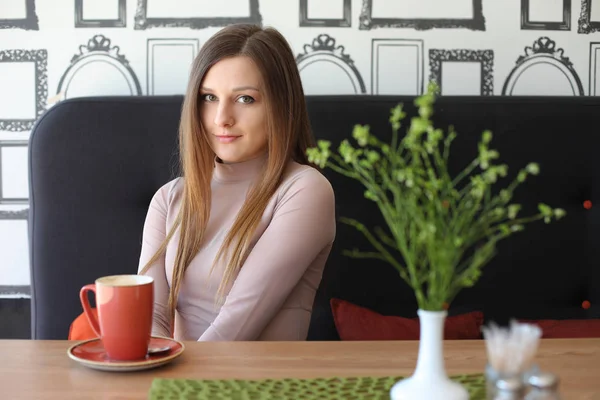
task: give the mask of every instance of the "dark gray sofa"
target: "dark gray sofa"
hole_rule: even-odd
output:
[[[177,130],[182,97],[106,97],[67,100],[54,106],[35,124],[30,140],[30,257],[31,257],[32,298],[32,339],[66,339],[71,321],[82,312],[77,293],[82,285],[93,282],[100,275],[136,272],[144,218],[154,191],[177,174]],[[495,132],[493,144],[513,173],[532,160],[541,164],[541,176],[533,178],[516,193],[516,201],[526,202],[525,213],[541,201],[566,209],[567,218],[550,225],[537,223],[499,245],[499,254],[485,269],[476,287],[463,291],[450,306],[450,315],[475,310],[483,311],[486,319],[502,322],[511,317],[556,319],[600,318],[600,200],[594,196],[599,193],[600,166],[596,153],[600,144],[596,130],[600,126],[600,99],[594,97],[550,98],[550,97],[440,97],[434,118],[441,127],[453,124],[459,133],[452,150],[452,165],[456,171],[476,155],[477,143],[484,128]],[[314,307],[309,340],[338,340],[329,302],[332,297],[342,299],[387,315],[416,316],[414,295],[389,265],[375,260],[355,260],[341,255],[343,249],[369,246],[357,231],[341,223]],[[404,102],[409,112],[414,111],[413,98],[391,96],[307,96],[311,121],[316,137],[332,140],[336,144],[350,136],[354,123],[370,124],[372,131],[384,138],[391,133],[388,124],[389,109],[399,102]],[[364,199],[360,184],[326,169],[324,172],[336,190],[337,214],[355,218],[370,226],[385,226],[374,203]],[[584,208],[584,201],[598,202],[599,207]],[[585,300],[592,306],[588,308],[581,307]]]

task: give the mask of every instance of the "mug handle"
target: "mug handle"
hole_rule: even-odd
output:
[[[97,319],[94,315],[90,306],[88,296],[88,292],[90,291],[94,292],[94,296],[96,294],[96,290],[95,284],[89,284],[82,287],[80,291],[80,300],[84,310],[86,316],[91,327],[98,337],[101,337],[100,329],[99,324]]]

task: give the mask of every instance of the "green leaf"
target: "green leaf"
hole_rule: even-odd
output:
[[[491,212],[492,216],[500,218],[501,217],[505,215],[505,209],[501,207],[495,207]]]
[[[436,145],[442,138],[443,140],[443,132],[442,130],[438,128],[439,129],[431,129],[428,133],[428,140],[431,144]]]
[[[417,136],[427,131],[427,129],[429,125],[428,121],[424,119],[415,117],[411,121],[411,125],[410,130],[413,135],[417,135]]]
[[[369,125],[357,125],[359,124],[355,125],[353,133],[353,137],[361,147],[365,147],[368,144],[369,140],[370,133],[369,132],[370,128]]]
[[[499,196],[501,200],[503,203],[507,203],[512,197],[512,192],[506,189],[501,189],[503,190],[500,190]]]
[[[322,151],[317,148],[309,148],[306,150],[307,158],[308,156],[308,161],[317,165],[321,168],[325,167],[328,160],[329,152],[326,153]]]
[[[520,224],[515,224],[511,226],[511,232],[516,232],[523,231],[524,229],[524,225]]]
[[[482,135],[482,142],[486,144],[488,144],[491,142],[492,138],[492,132],[489,130],[485,130]]]
[[[499,176],[504,177],[506,177],[508,172],[508,166],[505,164],[501,164],[503,165],[499,165],[495,166],[495,168]]]
[[[502,224],[497,228],[505,235],[509,235],[511,232],[511,231],[510,227],[506,224]]]
[[[536,163],[531,163],[526,166],[526,169],[528,173],[534,175],[538,175],[540,171],[539,165]]]
[[[543,203],[540,203],[538,206],[539,211],[545,216],[549,216],[549,217],[553,215],[553,210],[547,205]]]
[[[356,160],[357,156],[356,150],[354,149],[347,139],[344,139],[340,144],[338,151],[343,158],[345,163],[351,164]]]
[[[471,177],[472,188],[471,191],[472,196],[476,198],[482,198],[485,192],[487,185],[486,181],[484,180],[482,176],[478,175]]]
[[[418,111],[420,116],[424,119],[428,119],[432,116],[433,112],[433,110],[431,106],[427,105],[424,105],[420,107]]]
[[[484,180],[487,182],[485,183],[491,184],[495,183],[497,181],[498,175],[495,169],[493,167],[489,169],[483,174]]]
[[[481,271],[479,269],[473,268],[468,270],[468,273],[464,275],[461,282],[463,287],[472,287],[477,282],[481,275]]]
[[[405,170],[395,170],[392,175],[398,182],[402,182],[407,178],[407,174]]]
[[[373,169],[373,165],[372,164],[368,159],[361,159],[357,164],[366,169],[371,170]]]
[[[369,163],[373,164],[379,161],[381,158],[380,154],[378,152],[371,150],[366,152],[367,159],[369,162]]]
[[[389,120],[390,123],[400,125],[400,121],[406,117],[406,113],[403,110],[403,104],[399,104],[391,110],[391,114]]]
[[[323,151],[327,151],[330,149],[331,143],[330,141],[324,140],[318,140],[317,143],[319,149]]]
[[[364,197],[368,199],[376,202],[379,200],[377,196],[371,191],[370,190],[366,190],[364,193]]]
[[[515,204],[513,204],[508,206],[508,218],[511,219],[515,219],[517,215],[521,208],[521,205]]]

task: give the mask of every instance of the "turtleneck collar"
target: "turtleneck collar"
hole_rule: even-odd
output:
[[[254,179],[261,172],[262,168],[268,157],[266,152],[262,155],[251,160],[235,163],[223,163],[219,158],[215,156],[214,163],[214,171],[213,178],[220,182],[240,182]]]

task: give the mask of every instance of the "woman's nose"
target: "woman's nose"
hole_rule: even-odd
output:
[[[216,112],[214,121],[215,125],[222,127],[228,126],[232,126],[234,123],[233,113],[230,106],[227,105],[222,102],[220,102],[217,108],[217,112]]]

